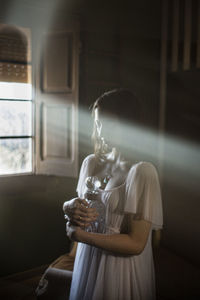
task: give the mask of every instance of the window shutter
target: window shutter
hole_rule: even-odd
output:
[[[79,27],[77,23],[73,23],[69,28],[62,30],[57,30],[46,33],[44,33],[43,38],[44,42],[40,61],[39,76],[37,76],[36,91],[36,173],[41,174],[76,177],[78,170],[78,126],[77,122],[78,104],[78,82],[79,48]]]
[[[18,26],[4,24],[0,24],[0,81],[3,82],[27,83],[31,83],[31,71],[32,73],[31,64],[31,29]]]

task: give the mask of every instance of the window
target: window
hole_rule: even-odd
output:
[[[30,31],[31,30],[19,27],[1,24],[0,27],[0,175],[5,175],[31,173],[33,170],[33,157],[32,153],[33,148],[32,107],[32,91],[31,76],[32,70],[30,50]]]
[[[48,32],[41,32],[41,36],[35,36],[34,41],[37,37],[37,50],[34,56],[34,65],[32,66],[30,46],[30,30],[25,28],[6,25],[0,25],[0,175],[6,175],[34,173],[39,174],[63,176],[76,177],[78,172],[78,101],[79,37],[79,24],[75,22],[69,22],[65,28]],[[32,67],[35,75],[34,86],[34,107],[32,96]],[[35,134],[32,132],[35,127]]]

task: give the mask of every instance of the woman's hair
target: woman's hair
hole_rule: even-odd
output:
[[[108,117],[113,115],[122,122],[129,122],[139,123],[141,119],[141,104],[139,100],[133,92],[127,89],[121,89],[115,89],[104,93],[96,100],[92,106],[92,113],[94,120],[94,124],[92,138],[94,142],[94,152],[97,157],[103,160],[104,154],[108,152],[108,147],[104,140],[101,136],[101,124],[99,121],[99,115],[107,116]]]

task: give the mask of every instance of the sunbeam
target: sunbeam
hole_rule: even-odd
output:
[[[110,140],[111,146],[114,142],[116,147],[120,149],[127,158],[134,161],[141,160],[149,160],[158,165],[163,165],[165,169],[165,178],[175,184],[184,184],[185,188],[185,180],[182,180],[186,177],[188,182],[187,187],[193,188],[199,184],[200,172],[198,163],[200,160],[200,146],[198,143],[190,142],[185,139],[178,138],[172,135],[166,134],[161,137],[158,132],[141,125],[129,121],[123,120],[118,128],[116,121],[108,117],[104,117],[102,121],[104,135]],[[85,148],[89,149],[92,144],[91,138],[92,132],[92,117],[90,112],[85,109],[80,108],[79,111],[80,121],[79,132],[80,146],[81,144],[80,152]],[[159,155],[160,139],[164,140],[164,151],[161,157]],[[173,180],[175,175],[176,181]],[[119,134],[119,128],[121,128]]]

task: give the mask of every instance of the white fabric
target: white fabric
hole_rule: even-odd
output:
[[[162,206],[159,182],[157,173],[155,168],[151,163],[145,162],[140,162],[132,166],[124,183],[117,187],[107,190],[102,190],[101,195],[101,199],[106,207],[106,234],[119,234],[123,219],[126,213],[132,213],[138,219],[142,218],[153,223],[150,232],[144,251],[139,255],[117,255],[79,242],[77,250],[70,293],[70,300],[141,300],[150,300],[155,299],[155,280],[151,241],[153,228],[157,229],[162,227]],[[94,155],[89,155],[83,162],[81,169],[77,190],[79,197],[83,198],[85,190],[85,178],[92,175],[96,161]]]
[[[74,226],[71,224],[69,223],[71,222],[66,222],[66,233],[70,240],[71,238],[72,240],[72,235],[75,231],[76,230],[76,226]]]
[[[143,219],[152,222],[152,229],[157,229],[162,228],[163,221],[162,206],[160,186],[157,172],[155,168],[152,163],[146,162],[141,162],[135,166],[133,166],[129,172],[127,179],[126,190],[126,197],[124,211],[126,212],[133,213],[137,219]]]

